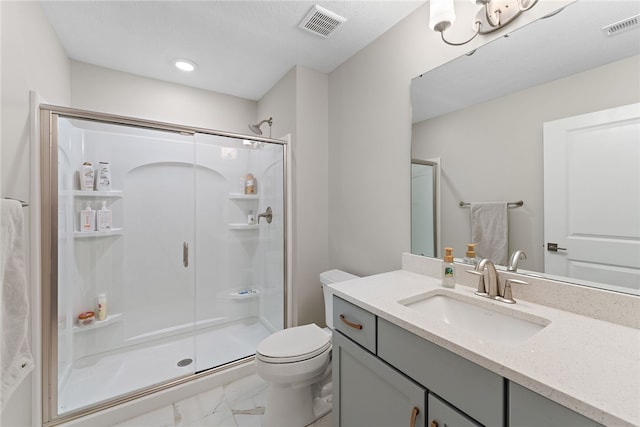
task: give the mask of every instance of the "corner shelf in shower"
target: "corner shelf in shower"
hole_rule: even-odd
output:
[[[73,195],[77,197],[112,197],[119,198],[123,197],[123,190],[98,191],[82,190],[74,190]]]
[[[113,314],[107,315],[106,319],[101,321],[95,321],[93,324],[81,327],[77,325],[73,325],[73,332],[76,333],[102,328],[113,324],[121,320],[122,316],[122,313],[117,313]]]
[[[258,224],[235,223],[229,223],[227,227],[231,230],[256,230],[260,227],[259,226]]]
[[[230,199],[241,200],[258,200],[259,198],[258,194],[254,194],[234,193],[230,193],[229,196]]]
[[[113,228],[109,231],[94,231],[88,232],[74,231],[74,238],[89,238],[104,237],[119,236],[123,234],[123,228]]]

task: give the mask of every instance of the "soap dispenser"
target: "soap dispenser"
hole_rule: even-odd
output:
[[[467,245],[467,250],[465,256],[463,260],[464,263],[469,264],[476,266],[478,264],[478,260],[476,256],[475,249],[476,244],[472,243],[468,244]]]
[[[455,269],[453,263],[453,248],[445,248],[445,254],[443,263],[443,267],[442,286],[446,288],[455,288]]]
[[[109,208],[108,210],[106,201],[102,201],[102,205],[101,209],[97,211],[97,231],[110,231],[112,227],[112,212]]]

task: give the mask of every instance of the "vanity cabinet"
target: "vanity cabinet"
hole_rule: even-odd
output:
[[[532,391],[513,382],[509,382],[509,391],[508,395],[509,407],[509,426],[514,427],[539,427],[543,426],[552,427],[579,426],[603,426],[594,421],[583,416]]]
[[[387,427],[392,426],[461,427],[482,426],[511,427],[600,426],[595,422],[501,376],[334,295],[333,300],[334,325],[333,340],[333,426],[338,427]]]
[[[361,347],[338,332],[334,330],[332,363],[333,375],[333,426],[354,427],[425,426],[425,412],[426,390]]]

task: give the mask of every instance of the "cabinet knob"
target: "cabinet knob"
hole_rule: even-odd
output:
[[[355,329],[360,330],[364,329],[363,328],[363,325],[351,322],[348,320],[347,320],[345,315],[344,314],[340,314],[340,320],[348,326]]]
[[[410,427],[415,427],[416,425],[417,417],[419,413],[420,412],[418,407],[413,407],[411,414],[411,416]]]
[[[437,421],[436,420],[432,420],[430,427],[438,427],[439,425]]]

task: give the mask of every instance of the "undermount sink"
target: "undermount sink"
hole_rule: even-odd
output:
[[[398,301],[402,305],[419,312],[430,320],[443,322],[454,328],[468,332],[485,341],[501,342],[510,344],[524,342],[541,330],[550,323],[547,319],[541,318],[525,319],[509,314],[510,308],[507,312],[498,311],[486,305],[486,302],[456,294],[448,294],[443,291],[438,291]]]

